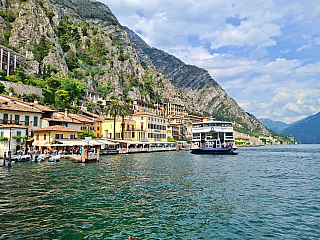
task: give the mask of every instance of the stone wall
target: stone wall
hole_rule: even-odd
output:
[[[22,95],[26,94],[27,95],[31,94],[35,94],[41,97],[43,97],[42,93],[42,89],[40,88],[28,85],[20,84],[21,83],[16,83],[5,81],[0,81],[5,87],[5,91],[7,92],[11,92],[8,90],[11,88],[13,88],[15,94],[20,95],[18,94]]]

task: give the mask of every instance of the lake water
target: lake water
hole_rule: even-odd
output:
[[[171,152],[105,156],[99,163],[87,164],[77,164],[66,160],[56,163],[16,163],[10,168],[0,168],[0,239],[127,239],[131,235],[135,239],[320,239],[320,145],[300,145],[298,146],[270,146],[255,148],[241,148],[238,155],[225,156],[205,155],[193,155],[188,152]]]

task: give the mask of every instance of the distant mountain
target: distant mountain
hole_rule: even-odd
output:
[[[280,121],[274,121],[269,118],[262,118],[258,120],[261,122],[266,128],[267,126],[267,128],[279,133],[290,125]]]
[[[316,114],[308,117],[294,124],[289,126],[283,130],[280,132],[288,136],[294,136],[294,138],[298,141],[302,143],[309,144],[320,144],[320,112]]]

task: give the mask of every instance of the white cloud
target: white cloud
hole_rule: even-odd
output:
[[[253,113],[258,117],[267,116],[275,120],[291,122],[320,111],[320,58],[312,50],[320,45],[320,30],[317,26],[320,22],[320,4],[313,0],[296,1],[284,0],[253,1],[249,0],[227,0],[223,1],[197,0],[176,1],[166,0],[155,0],[151,1],[143,0],[103,0],[115,14],[121,23],[134,30],[139,30],[144,33],[142,37],[148,44],[173,54],[188,64],[193,64],[207,69],[212,76],[245,110]],[[234,23],[226,23],[229,18],[233,19]]]

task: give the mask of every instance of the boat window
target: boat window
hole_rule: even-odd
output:
[[[203,127],[209,127],[209,123],[205,123],[204,122]]]
[[[192,126],[198,128],[199,127],[203,127],[203,124],[196,124]]]
[[[211,123],[209,124],[210,128],[211,126],[215,126],[217,124],[213,123]]]
[[[227,131],[226,136],[230,136],[233,137],[233,133],[232,132],[228,132]]]
[[[193,139],[200,139],[200,133],[193,133]]]
[[[216,123],[216,126],[221,126],[221,123]]]

